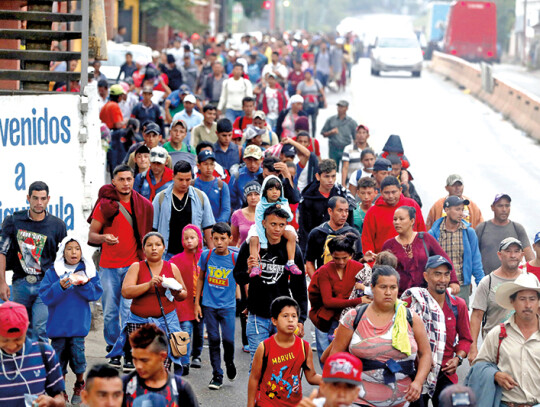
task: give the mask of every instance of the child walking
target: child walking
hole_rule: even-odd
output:
[[[312,352],[308,342],[295,335],[298,324],[298,316],[299,310],[298,303],[291,297],[283,296],[275,299],[271,305],[271,314],[272,322],[278,332],[260,344],[253,359],[252,368],[248,384],[248,407],[295,406],[302,400],[302,373],[304,373],[309,384],[320,385],[321,381],[321,375],[315,373]]]
[[[223,382],[223,371],[221,367],[221,359],[220,346],[222,342],[227,378],[231,381],[235,380],[237,372],[234,362],[234,347],[236,300],[236,283],[233,273],[237,258],[237,254],[228,249],[232,238],[231,228],[227,223],[219,222],[212,227],[212,237],[215,249],[204,251],[199,261],[200,274],[197,283],[195,302],[195,315],[196,319],[204,318],[208,334],[210,360],[212,365],[213,375],[208,387],[214,390],[221,389]],[[204,290],[204,294],[201,301],[201,295]]]
[[[182,376],[188,376],[190,367],[190,357],[199,359],[202,351],[203,334],[202,333],[203,323],[202,319],[198,322],[195,317],[194,306],[194,301],[197,281],[199,274],[198,262],[202,252],[203,242],[202,234],[199,228],[191,224],[187,224],[182,231],[182,243],[184,251],[172,257],[169,261],[178,267],[187,290],[187,296],[185,300],[180,302],[176,302],[176,308],[181,330],[190,334],[191,341],[188,345],[187,354],[181,358],[182,370]],[[199,362],[198,367],[201,366]]]
[[[290,222],[293,218],[288,201],[284,196],[283,186],[279,178],[274,175],[270,175],[264,179],[261,189],[262,191],[260,202],[256,205],[255,218],[255,223],[250,229],[246,241],[249,245],[250,251],[250,257],[259,260],[259,247],[265,249],[268,247],[268,241],[266,237],[266,233],[262,223],[265,210],[269,207],[275,205],[286,211],[289,215],[287,221]],[[287,225],[283,236],[287,239],[287,250],[288,260],[285,269],[295,275],[299,275],[303,273],[294,262],[297,236],[293,226]],[[260,276],[262,272],[260,264],[250,269],[250,277]]]
[[[96,301],[101,297],[103,290],[92,259],[82,253],[82,245],[76,238],[68,236],[61,241],[54,264],[46,273],[40,286],[39,295],[43,302],[48,308],[47,335],[51,340],[51,344],[59,358],[64,380],[67,373],[68,362],[76,377],[71,404],[81,404],[81,392],[85,385],[83,375],[86,369],[85,346],[85,338],[89,333],[91,322],[91,310],[88,302]],[[65,393],[66,402],[68,398]]]

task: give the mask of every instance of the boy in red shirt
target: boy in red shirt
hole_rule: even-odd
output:
[[[321,375],[315,373],[312,354],[309,343],[303,340],[295,334],[298,326],[299,305],[292,297],[282,296],[275,299],[271,305],[271,312],[272,322],[278,332],[264,341],[258,347],[253,360],[251,372],[248,384],[248,407],[283,406],[296,406],[302,399],[301,373],[304,373],[308,382],[313,385],[319,385],[321,381]]]
[[[535,236],[534,241],[532,247],[536,255],[535,259],[526,263],[523,267],[527,272],[533,274],[540,280],[540,231]]]

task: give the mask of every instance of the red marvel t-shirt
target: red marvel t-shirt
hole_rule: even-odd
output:
[[[106,124],[109,129],[114,129],[114,124],[120,122],[124,121],[123,115],[119,106],[117,102],[109,101],[102,108],[100,112],[100,117],[99,115],[101,121]]]
[[[133,263],[138,261],[137,252],[137,245],[132,228],[124,215],[120,212],[115,217],[111,225],[106,225],[106,222],[101,211],[101,204],[98,204],[93,214],[92,218],[103,224],[102,234],[111,234],[118,237],[119,243],[115,245],[102,244],[102,251],[100,263],[100,267],[109,268],[115,268],[128,267]],[[118,202],[132,215],[131,202]]]

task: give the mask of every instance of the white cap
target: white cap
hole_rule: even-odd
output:
[[[302,103],[304,102],[304,98],[300,95],[299,94],[295,94],[290,98],[290,102],[291,104],[298,103]]]
[[[165,164],[167,160],[168,154],[168,153],[164,148],[160,146],[156,146],[150,150],[150,163],[156,163]]]
[[[194,95],[190,94],[189,94],[185,96],[183,100],[184,104],[186,102],[190,102],[194,104],[196,104],[196,99]]]

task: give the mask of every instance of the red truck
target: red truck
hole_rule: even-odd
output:
[[[474,62],[482,61],[491,62],[497,60],[497,26],[496,5],[492,2],[470,1],[458,1],[452,4],[448,17],[447,26],[444,38],[444,52]]]

